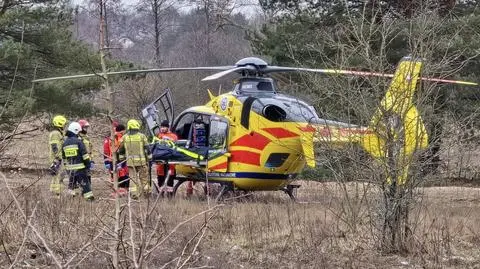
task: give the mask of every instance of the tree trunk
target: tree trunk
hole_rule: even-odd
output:
[[[103,6],[104,22],[103,30],[104,32],[104,43],[106,47],[107,48],[111,47],[110,46],[108,28],[108,21],[107,10],[107,6],[106,4],[107,0],[104,0],[103,2]],[[109,51],[107,50],[105,54],[107,56],[109,55]]]
[[[108,72],[105,59],[106,55],[105,50],[109,49],[105,45],[106,23],[105,25],[104,9],[106,6],[104,0],[99,0],[100,18],[100,25],[99,29],[100,33],[100,56],[102,71],[102,76],[104,83],[104,88],[107,93],[108,110],[107,115],[109,120],[108,124],[112,126],[112,115],[114,114],[114,94],[112,89],[109,84],[107,72]],[[120,201],[118,193],[118,179],[117,174],[115,171],[116,165],[116,161],[114,157],[114,137],[115,131],[112,127],[111,130],[110,138],[112,142],[110,143],[112,156],[112,166],[114,170],[113,175],[114,190],[116,195],[115,196],[114,231],[113,243],[111,247],[112,265],[115,268],[120,268],[118,248],[120,241]]]
[[[406,163],[402,158],[402,152],[405,141],[405,133],[400,118],[393,115],[388,115],[385,120],[386,124],[386,164],[385,162],[386,169],[385,173],[387,182],[383,184],[384,204],[383,226],[382,233],[382,250],[395,253],[407,251],[406,244],[409,237],[410,231],[408,219],[409,215],[409,209],[412,197],[411,194],[411,189],[413,185],[410,178],[405,182],[400,183],[402,178]]]
[[[154,59],[157,66],[160,66],[160,42],[159,15],[159,5],[158,0],[153,0],[152,7],[152,11],[154,16],[155,44],[155,59]]]

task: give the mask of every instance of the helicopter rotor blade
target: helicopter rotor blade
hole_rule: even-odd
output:
[[[263,70],[261,70],[265,73],[280,72],[309,72],[329,74],[338,75],[343,75],[366,76],[371,76],[380,77],[393,78],[395,74],[380,73],[376,72],[360,71],[349,70],[331,69],[320,69],[298,68],[289,67],[273,66],[269,66]],[[479,84],[474,82],[455,80],[450,80],[446,79],[425,77],[419,78],[424,81],[429,81],[433,82],[446,83],[459,84],[463,85],[478,86]]]
[[[136,74],[143,73],[160,73],[164,72],[185,71],[215,71],[228,70],[234,68],[234,66],[215,66],[213,67],[190,67],[182,68],[184,67],[172,68],[149,69],[137,70],[118,71],[110,72],[105,73],[108,75]],[[31,82],[40,82],[69,79],[86,78],[100,76],[103,74],[101,73],[95,73],[91,74],[86,74],[66,76],[36,79]]]
[[[246,70],[251,71],[255,71],[257,70],[254,66],[248,65],[244,66],[237,67],[220,72],[214,74],[206,77],[202,79],[202,81],[206,81],[215,80],[220,78],[224,76],[233,72],[243,71]]]

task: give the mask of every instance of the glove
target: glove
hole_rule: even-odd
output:
[[[61,162],[61,161],[57,159],[55,160],[54,160],[49,168],[49,171],[50,175],[54,176],[57,175]]]
[[[110,170],[112,169],[112,163],[108,161],[105,161],[104,164],[105,169]]]
[[[90,163],[89,169],[92,170],[94,169],[94,166],[95,164],[92,160]]]
[[[57,175],[57,171],[55,163],[52,163],[48,170],[49,170],[49,174],[52,176],[53,176]]]
[[[120,170],[121,168],[122,170],[122,164],[120,163],[116,165],[116,171]]]

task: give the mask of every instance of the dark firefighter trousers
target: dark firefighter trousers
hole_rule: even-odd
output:
[[[80,169],[82,170],[67,170],[67,172],[69,176],[69,182],[68,189],[73,190],[79,186],[82,188],[82,194],[84,198],[88,198],[91,196],[93,196],[91,188],[91,178],[88,173],[89,172],[85,169]]]

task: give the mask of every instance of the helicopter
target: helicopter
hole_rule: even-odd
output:
[[[466,85],[478,85],[470,82],[421,77],[422,60],[406,56],[400,61],[394,74],[388,74],[362,71],[271,66],[265,61],[256,57],[249,57],[239,60],[234,66],[186,67],[119,71],[106,73],[110,75],[161,72],[198,71],[218,71],[204,78],[203,81],[215,80],[233,73],[240,75],[234,82],[232,91],[216,96],[208,91],[210,99],[206,104],[188,108],[175,117],[171,91],[167,89],[163,94],[142,110],[142,116],[151,135],[155,136],[159,131],[160,114],[169,121],[171,130],[179,137],[176,146],[199,152],[202,158],[164,158],[158,161],[176,165],[177,180],[174,186],[174,194],[182,184],[187,181],[217,183],[223,186],[218,197],[226,192],[234,190],[248,191],[283,191],[295,200],[295,191],[300,185],[293,183],[306,166],[315,167],[314,144],[319,142],[339,144],[354,143],[359,145],[375,159],[381,163],[387,163],[392,154],[388,148],[388,137],[394,136],[399,145],[395,154],[402,170],[396,180],[388,177],[386,181],[397,180],[400,185],[406,180],[410,163],[414,153],[428,146],[428,136],[419,112],[413,102],[413,96],[419,81],[431,81],[443,83],[456,83]],[[391,83],[372,118],[368,127],[320,118],[313,106],[297,98],[280,93],[276,80],[269,75],[281,72],[309,72],[334,75],[372,76],[391,78]],[[88,74],[42,79],[35,79],[34,83],[53,80],[92,77],[97,74]],[[198,125],[203,126],[203,139],[199,145],[195,140],[194,128]]]

